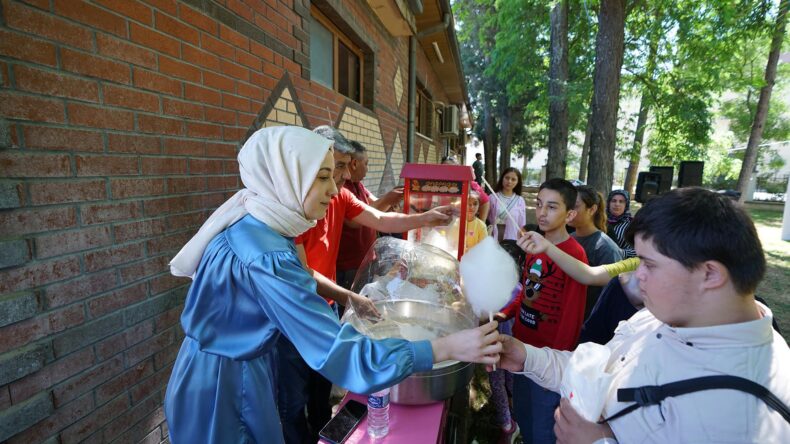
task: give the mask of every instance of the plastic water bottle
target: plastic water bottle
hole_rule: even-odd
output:
[[[367,421],[368,426],[367,433],[372,438],[380,438],[386,436],[389,430],[389,401],[390,387],[369,395],[367,405],[368,416]]]

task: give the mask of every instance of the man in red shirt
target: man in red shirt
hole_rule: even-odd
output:
[[[354,227],[363,226],[384,232],[404,232],[415,228],[446,223],[450,218],[450,208],[438,208],[419,214],[384,213],[360,201],[348,189],[344,188],[344,183],[351,178],[349,167],[353,148],[347,139],[337,130],[328,126],[319,126],[313,131],[334,141],[334,155],[335,163],[333,177],[339,192],[328,201],[329,208],[324,219],[317,221],[317,225],[295,239],[297,253],[304,267],[316,280],[318,294],[325,298],[329,304],[337,309],[335,301],[347,307],[350,303],[359,311],[373,306],[370,300],[336,284],[336,263],[344,224]],[[331,408],[328,403],[332,384],[318,373],[308,367],[296,350],[285,337],[281,337],[278,346],[280,354],[280,373],[289,376],[278,394],[278,402],[286,443],[297,443],[306,440],[316,443],[319,431],[331,417]],[[304,420],[304,408],[307,404],[307,425]]]
[[[354,227],[344,224],[342,232],[336,265],[337,273],[336,282],[344,288],[350,289],[357,270],[368,251],[377,238],[377,233],[375,229],[364,226]],[[388,211],[403,198],[403,187],[397,187],[380,198],[376,198],[365,186],[362,181],[366,177],[368,170],[368,156],[365,147],[357,141],[349,141],[354,150],[351,155],[349,166],[350,180],[345,180],[344,187],[362,202],[380,211]]]
[[[527,253],[524,271],[524,291],[503,311],[508,318],[516,317],[512,336],[535,347],[548,347],[560,350],[572,350],[576,347],[584,316],[586,299],[586,286],[579,283],[566,274],[544,253],[533,255]],[[540,230],[544,232],[544,237],[571,256],[587,264],[586,252],[577,241],[567,233],[566,224],[575,217],[576,189],[571,183],[563,179],[555,178],[544,182],[540,187],[536,204],[536,216]],[[556,441],[554,433],[554,411],[560,400],[560,395],[541,387],[523,375],[514,375],[513,410],[525,443],[552,443]]]

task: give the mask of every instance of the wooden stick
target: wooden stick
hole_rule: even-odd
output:
[[[507,209],[505,204],[499,197],[492,186],[487,182],[485,178],[481,176],[481,178],[486,186],[493,191],[492,195],[498,202],[499,206],[505,209],[505,213],[509,219],[517,229],[523,236],[524,230],[518,224],[514,218]],[[522,195],[518,197],[523,198]]]
[[[493,320],[493,314],[490,310],[489,312],[489,322],[492,322]],[[496,363],[494,363],[493,366],[493,371],[495,371],[497,370]]]

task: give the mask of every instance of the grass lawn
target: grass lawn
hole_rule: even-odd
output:
[[[790,241],[781,241],[782,211],[760,210],[751,210],[750,213],[755,223],[764,250],[768,265],[766,275],[758,289],[757,295],[765,299],[771,308],[786,341],[790,336],[790,276]],[[470,387],[470,407],[472,411],[469,435],[471,441],[480,444],[496,443],[499,435],[499,430],[495,423],[495,413],[493,407],[488,401],[490,394],[490,388],[487,373],[479,365]],[[527,196],[528,222],[534,221],[534,194]],[[516,443],[522,442],[517,438]]]

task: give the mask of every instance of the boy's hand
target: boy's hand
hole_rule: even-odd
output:
[[[557,443],[566,444],[589,444],[600,438],[607,437],[615,437],[609,426],[605,424],[599,424],[588,421],[579,414],[572,406],[570,402],[567,398],[562,398],[554,414],[555,422],[554,431],[557,438]]]

